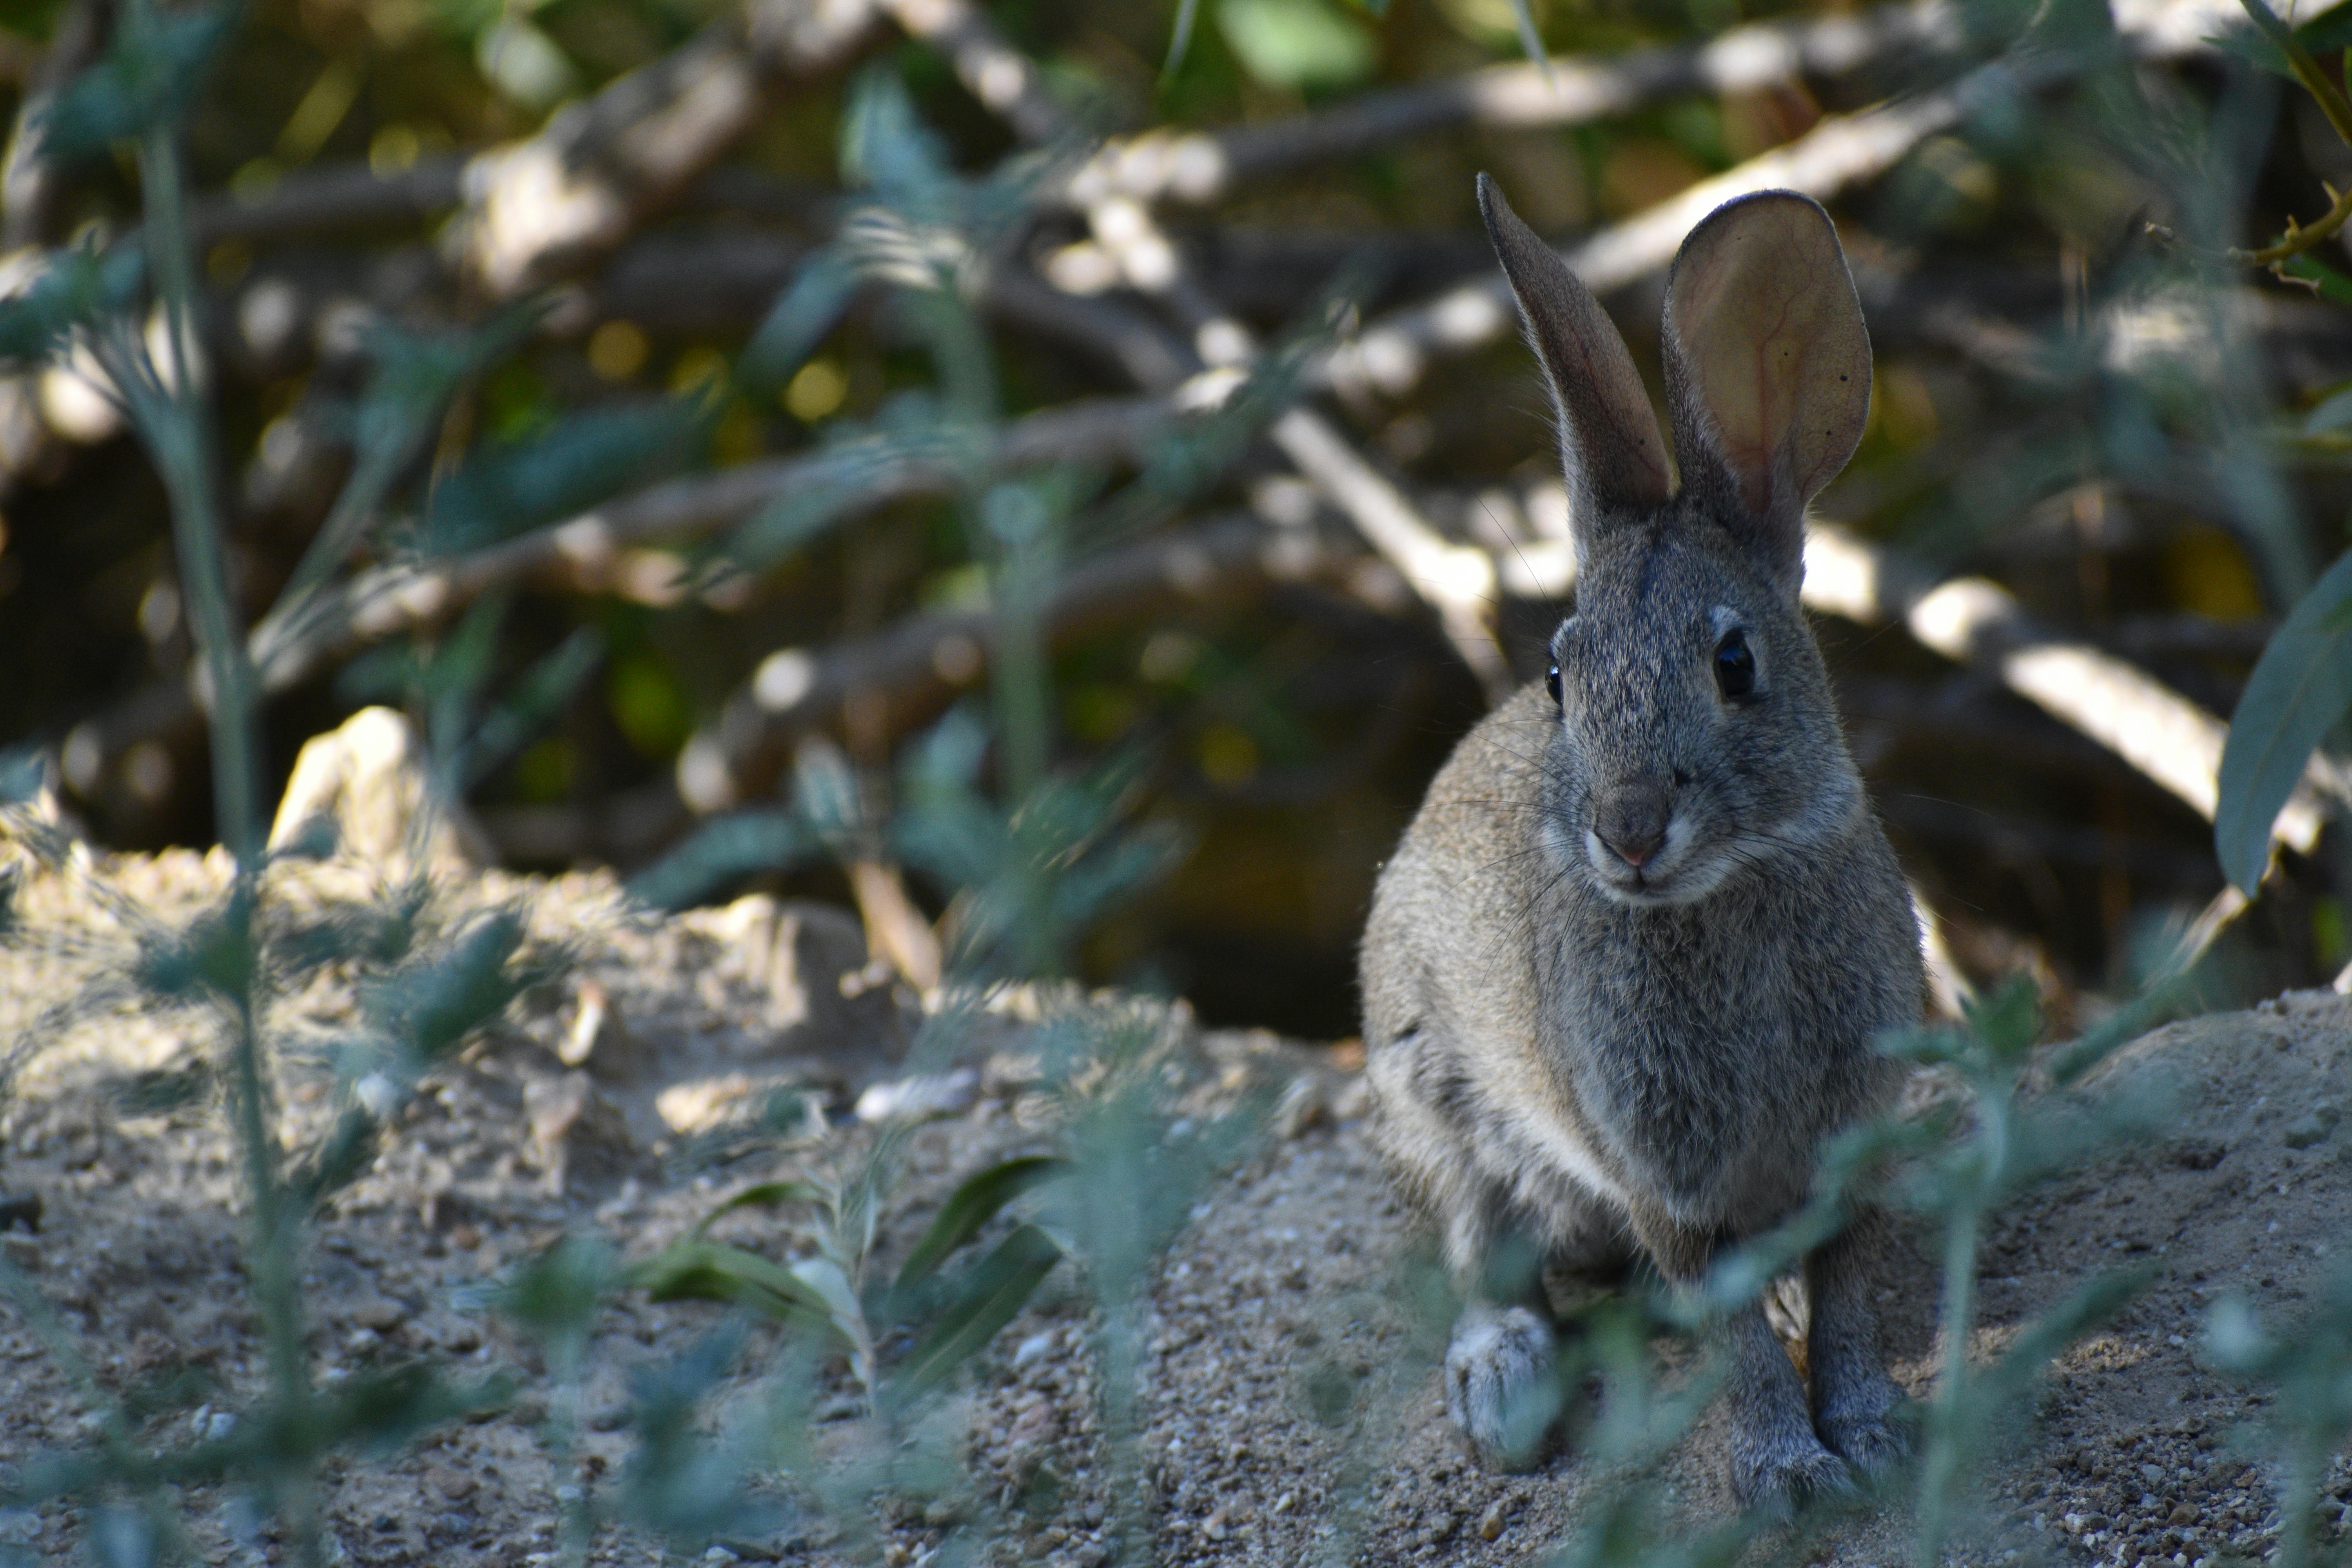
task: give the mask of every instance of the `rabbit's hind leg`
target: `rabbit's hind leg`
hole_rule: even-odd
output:
[[[1870,1298],[1872,1260],[1890,1245],[1885,1219],[1875,1209],[1865,1209],[1807,1259],[1806,1271],[1811,1307],[1807,1349],[1815,1428],[1825,1444],[1867,1476],[1882,1475],[1901,1458],[1908,1447],[1901,1430],[1887,1418],[1904,1396],[1885,1371],[1879,1349],[1875,1315]]]

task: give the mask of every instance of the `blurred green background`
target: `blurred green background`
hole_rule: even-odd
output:
[[[2319,290],[2231,265],[2220,253],[2322,212],[2352,156],[2224,10],[2174,5],[1746,5],[1725,0],[1212,0],[1171,4],[863,5],[862,0],[260,0],[243,12],[203,80],[189,140],[235,589],[257,619],[317,532],[348,469],[373,331],[473,329],[531,300],[436,419],[355,570],[451,572],[281,686],[266,712],[271,799],[302,742],[368,700],[406,706],[426,725],[451,692],[510,721],[465,771],[467,804],[500,861],[526,869],[652,866],[705,819],[773,800],[806,736],[828,736],[880,795],[908,740],[986,679],[967,615],[987,605],[967,493],[856,467],[860,451],[906,458],[960,395],[887,253],[949,237],[1004,420],[1126,409],[1188,384],[1219,322],[1342,361],[1386,319],[1491,273],[1471,183],[1491,171],[1531,224],[1565,245],[1632,233],[1707,178],[1881,135],[1854,174],[1818,180],[1854,260],[1879,356],[1871,432],[1818,511],[1938,576],[1984,574],[2049,630],[2116,656],[2224,720],[2273,623],[2342,545],[2352,419],[2328,412],[2352,369],[2352,313]],[[1454,626],[1265,435],[1272,404],[1118,529],[1065,538],[1053,577],[1074,595],[1050,637],[1055,765],[1126,760],[1125,809],[1190,846],[1164,879],[1094,924],[1078,958],[1087,978],[1184,993],[1210,1017],[1332,1038],[1354,1032],[1353,951],[1373,877],[1440,760],[1487,700]],[[1952,664],[1891,626],[1819,621],[1864,769],[1964,979],[2032,972],[2062,1016],[2131,984],[2155,941],[2222,886],[2207,822],[2172,793],[2005,686],[1996,661]],[[209,842],[212,806],[162,489],[120,420],[69,363],[0,384],[0,739],[50,748],[68,810],[112,847]],[[1556,460],[1532,362],[1507,331],[1383,384],[1381,370],[1295,385],[1436,533],[1489,562],[1488,624],[1520,679],[1560,613]],[[42,105],[116,26],[111,0],[10,3],[0,57],[14,125],[4,223],[14,282],[53,247],[119,238],[140,220],[129,154],[44,158]],[[2233,933],[2247,988],[2323,981],[2350,958],[2334,828]],[[1168,446],[1063,430],[1029,466],[1089,496],[1154,475]],[[1106,142],[1128,150],[1144,239],[1172,245],[1172,283],[1117,248],[1125,208],[1049,197]],[[1659,268],[1639,264],[1604,291],[1654,385]],[[848,901],[840,870],[735,868],[699,896],[770,884]],[[1141,588],[1109,571],[1156,539],[1173,551]],[[1036,68],[992,105],[988,48]],[[1225,174],[1187,188],[1183,147],[1223,149]],[[1896,134],[1885,128],[1941,93],[1958,107]],[[831,454],[845,465],[822,484],[782,462]],[[953,890],[914,875],[913,896],[932,915]],[[1524,65],[1528,22],[1559,74]],[[1157,148],[1176,188],[1146,191]]]

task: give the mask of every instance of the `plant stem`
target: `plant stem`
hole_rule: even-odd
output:
[[[144,431],[172,503],[173,538],[186,603],[209,686],[212,763],[219,832],[245,877],[257,867],[261,847],[260,809],[255,760],[254,683],[245,639],[238,629],[226,572],[209,420],[193,350],[194,338],[193,265],[188,253],[184,174],[173,132],[167,126],[149,132],[141,143],[140,157],[149,264],[165,323],[169,363],[161,368],[166,396],[157,404]]]
[[[1977,1098],[1980,1123],[1974,1140],[1979,1162],[1946,1231],[1943,1261],[1944,1306],[1942,1310],[1943,1367],[1930,1420],[1930,1447],[1922,1465],[1915,1560],[1919,1568],[1933,1568],[1941,1559],[1971,1423],[1968,1349],[1973,1317],[1974,1285],[1983,1218],[2001,1182],[2009,1144],[2009,1085],[1979,1082]]]
[[[2309,226],[2299,226],[2290,217],[2287,233],[2273,245],[2252,251],[2233,249],[2229,253],[2232,260],[2249,265],[2273,267],[2314,248],[2338,232],[2352,216],[2352,191],[2336,195],[2329,212]]]
[[[241,989],[229,998],[235,1120],[245,1163],[252,1222],[252,1283],[268,1347],[278,1424],[299,1432],[310,1422],[311,1396],[290,1221],[279,1176],[271,1097],[257,1027],[259,966],[250,956],[263,845],[256,762],[257,716],[252,667],[226,580],[206,396],[194,355],[194,270],[189,252],[184,174],[173,127],[153,127],[141,139],[140,158],[150,268],[164,321],[166,363],[158,367],[161,396],[133,400],[157,468],[169,494],[183,589],[210,688],[209,727],[219,832],[237,868],[225,918],[247,955]],[[316,1563],[319,1549],[306,1443],[287,1444],[295,1473],[278,1479],[288,1492],[281,1508],[298,1562]]]
[[[992,586],[992,597],[996,606],[996,651],[993,689],[1002,746],[1003,798],[1014,809],[1031,798],[1045,781],[1051,747],[1051,679],[1044,637],[1044,602],[1050,582],[1050,566],[1043,558],[1051,549],[1051,541],[1041,536],[1001,556]]]

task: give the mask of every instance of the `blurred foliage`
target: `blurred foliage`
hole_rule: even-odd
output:
[[[427,1365],[320,1386],[297,1265],[309,1214],[371,1159],[418,1085],[556,965],[511,910],[449,919],[420,879],[386,875],[362,897],[290,920],[269,898],[265,805],[291,743],[370,695],[396,695],[421,721],[436,787],[499,830],[561,810],[568,836],[541,858],[593,859],[606,808],[643,809],[626,857],[645,900],[675,907],[814,868],[905,866],[947,953],[910,1072],[944,1069],[997,983],[1088,973],[1157,977],[1333,1034],[1349,1027],[1346,968],[1371,868],[1479,700],[1394,565],[1261,439],[1390,307],[1433,297],[1488,265],[1470,233],[1468,172],[1492,163],[1547,232],[1583,236],[1900,90],[1931,92],[2024,34],[2017,63],[2062,59],[2076,79],[2044,94],[1967,77],[1958,113],[1841,200],[1882,366],[1870,432],[1824,507],[1938,572],[1984,572],[2052,624],[2141,658],[2189,697],[2279,731],[2224,858],[2250,881],[2266,841],[2244,831],[2344,710],[2330,682],[2267,684],[2266,669],[2335,669],[2345,479],[2343,289],[2315,246],[2280,259],[2284,279],[2250,280],[2228,247],[2351,178],[2273,73],[2339,38],[2272,18],[2170,67],[2120,55],[2103,8],[1963,5],[1935,44],[1757,89],[1638,94],[1575,127],[1455,125],[1299,159],[1228,195],[1210,218],[1173,205],[1163,254],[1139,203],[1085,217],[1049,200],[1064,138],[1162,123],[1297,134],[1400,89],[1511,60],[1695,44],[1743,15],[1720,0],[1685,5],[1212,0],[1195,9],[1030,1],[987,14],[1040,64],[1028,126],[1001,122],[938,50],[883,32],[782,89],[740,137],[635,212],[627,182],[508,160],[449,159],[539,135],[540,153],[592,141],[611,83],[730,34],[734,12],[656,0],[10,10],[26,36],[58,41],[58,74],[20,84],[16,143],[50,192],[9,185],[30,249],[9,261],[0,349],[30,455],[9,466],[0,658],[52,678],[9,683],[11,839],[70,875],[72,838],[51,818],[52,748],[68,806],[105,838],[150,843],[209,831],[231,847],[226,891],[176,924],[131,909],[120,963],[10,1048],[12,1068],[76,1016],[134,1005],[194,1019],[205,1058],[186,1082],[144,1086],[141,1104],[217,1099],[238,1137],[247,1195],[247,1276],[268,1350],[268,1382],[192,1446],[165,1435],[190,1392],[110,1390],[28,1279],[0,1256],[0,1287],[68,1370],[94,1413],[92,1436],[11,1476],[0,1499],[82,1506],[103,1561],[162,1561],[177,1550],[176,1487],[222,1484],[299,1562],[329,1556],[315,1481],[326,1455],[372,1448],[547,1385],[540,1437],[566,1476],[576,1455],[584,1358],[600,1314],[624,1291],[715,1300],[709,1332],[637,1379],[629,1462],[606,1485],[565,1484],[563,1552],[579,1562],[608,1528],[629,1525],[690,1552],[794,1507],[820,1513],[864,1556],[883,1503],[938,1499],[958,1485],[965,1407],[953,1396],[1035,1290],[1085,1291],[1124,1556],[1139,1560],[1150,1522],[1136,1415],[1143,1308],[1161,1253],[1208,1183],[1254,1148],[1276,1085],[1232,1092],[1213,1114],[1145,1004],[1071,1001],[1045,1011],[1041,1089],[1055,1153],[973,1172],[889,1270],[877,1255],[901,1197],[903,1130],[842,1140],[840,1168],[759,1184],[677,1247],[625,1263],[602,1239],[566,1236],[481,1291],[539,1352],[482,1382]],[[1909,1206],[1939,1242],[1948,1353],[1915,1462],[1884,1484],[1916,1504],[1916,1560],[1971,1540],[1969,1479],[2052,1359],[2135,1288],[2129,1274],[2081,1289],[1984,1364],[1965,1355],[1987,1218],[2033,1184],[2134,1134],[2152,1108],[2078,1087],[2132,1031],[2215,992],[2211,976],[2308,977],[2342,955],[2341,873],[2328,850],[2286,867],[2247,942],[2263,950],[2193,971],[2180,918],[2216,889],[2205,826],[2131,771],[2014,698],[1985,672],[1824,622],[1860,751],[1931,902],[1985,986],[1967,1017],[1890,1046],[1954,1091],[1913,1121],[1862,1128],[1827,1153],[1821,1200],[1681,1297],[1634,1292],[1593,1307],[1564,1359],[1556,1407],[1605,1475],[1559,1561],[1601,1563],[1798,1560],[1838,1504],[1676,1534],[1664,1457],[1704,1408],[1714,1326],[1868,1199]],[[1343,382],[1329,405],[1449,543],[1527,570],[1565,545],[1524,360],[1499,337],[1405,391]],[[2210,1332],[2216,1362],[2293,1390],[2262,1436],[2284,1457],[2297,1515],[2343,1433],[2346,1302],[2281,1336],[2224,1301]],[[1409,1352],[1373,1376],[1318,1372],[1306,1393],[1351,1436],[1334,1562],[1360,1540],[1370,1478],[1458,1306],[1433,1271],[1406,1263],[1369,1312],[1403,1322]],[[337,1109],[328,1133],[300,1149],[281,1138],[275,1076],[292,1052],[264,1005],[289,979],[343,966],[362,1000],[323,1049]],[[625,232],[525,268],[520,305],[461,257],[530,225],[481,195],[501,168],[541,169],[532,223],[617,205]],[[736,733],[811,689],[823,656],[939,634],[759,765]],[[1136,542],[1202,529],[1145,612],[1076,613],[1065,596]],[[1178,387],[1156,426],[1015,459],[1030,417]],[[1265,524],[1250,592],[1195,592],[1216,516],[1244,509]],[[1561,607],[1542,589],[1493,605],[1500,641],[1526,657]],[[686,487],[744,484],[691,521],[622,532]],[[105,717],[162,692],[173,721],[110,742]],[[819,1403],[845,1373],[856,1416],[840,1441],[817,1438]],[[758,1207],[784,1216],[756,1247],[720,1227]],[[1010,1530],[999,1509],[971,1510],[959,1551]],[[1687,1375],[1660,1375],[1655,1340],[1696,1347]],[[364,219],[335,208],[329,184],[370,193]],[[2284,1568],[2319,1549],[2289,1523]]]
[[[772,655],[867,638],[926,607],[978,604],[992,548],[974,495],[869,500],[908,465],[974,463],[970,423],[1124,392],[1127,380],[1093,352],[998,313],[935,310],[1006,265],[1043,269],[1084,234],[1030,205],[1052,161],[1019,152],[936,52],[879,30],[867,54],[793,84],[707,180],[545,295],[494,310],[449,263],[467,230],[451,200],[247,233],[231,216],[203,218],[202,283],[238,591],[262,655],[309,650],[265,710],[263,798],[299,741],[367,697],[436,707],[425,672],[467,615],[458,604],[385,637],[338,631],[333,582],[539,539],[663,482],[796,457],[818,463],[720,528],[661,538],[583,577],[551,568],[509,580],[471,690],[527,687],[459,781],[493,839],[540,864],[608,858],[640,872],[697,828],[665,785]],[[2152,212],[2195,243],[2233,241],[2345,179],[2274,87],[2285,58],[2251,26],[2216,35],[2270,70],[2231,74],[2225,54],[2036,99],[1991,99],[1838,204],[1858,257],[1889,284],[1873,426],[1831,511],[1943,566],[1990,570],[2051,620],[2129,638],[2184,613],[2228,626],[2280,613],[2334,550],[2341,441],[2324,411],[2334,339],[2200,315],[2180,254],[2139,240],[2133,220]],[[1150,976],[1192,991],[1213,1016],[1346,1033],[1349,956],[1372,868],[1477,695],[1429,626],[1370,568],[1048,638],[1057,674],[1056,755],[1140,748],[1129,805],[1193,847],[1181,867],[1067,957],[1094,979]],[[299,205],[309,175],[415,176],[448,153],[531,133],[686,42],[716,11],[644,0],[562,0],[530,8],[261,0],[224,44],[176,11],[47,110],[62,151],[184,106],[194,190]],[[1591,124],[1447,129],[1286,167],[1167,222],[1204,288],[1262,333],[1301,323],[1300,350],[1486,266],[1471,227],[1469,174],[1492,166],[1548,232],[1572,234],[1627,215],[1892,89],[1946,81],[2014,32],[2008,9],[1963,6],[1951,41],[1762,89],[1641,97]],[[2210,895],[2195,826],[2165,796],[2075,753],[2030,710],[1879,637],[1836,650],[1860,689],[1863,753],[1910,862],[1962,932],[1963,967],[1988,981],[2023,956],[2067,993],[2113,984],[2135,923]],[[1599,54],[1701,39],[1741,19],[1721,6],[1523,6],[1511,0],[1234,0],[1110,12],[1038,2],[995,12],[1082,125],[1253,126],[1520,57],[1530,26],[1552,52]],[[138,470],[51,440],[52,454],[7,478],[0,660],[42,659],[56,678],[0,692],[0,728],[67,755],[67,796],[103,839],[133,847],[201,837],[209,804],[202,739],[188,718],[135,742],[68,746],[79,727],[184,674],[190,634],[155,492]],[[1440,527],[1507,557],[1543,531],[1490,497],[1541,485],[1547,448],[1523,358],[1504,342],[1346,415],[1374,457],[1433,496]],[[127,166],[87,154],[62,174],[42,232],[90,248],[52,250],[7,321],[20,359],[145,286]],[[1106,452],[1075,500],[1069,566],[1131,531],[1233,504],[1271,479],[1260,407],[1137,493],[1128,458]],[[2310,973],[2328,873],[2292,870],[2243,935],[2273,975]],[[2247,668],[2246,638],[2224,630],[2137,654],[2196,700],[2226,713]],[[838,735],[869,778],[940,701],[933,692]],[[754,855],[681,897],[715,897],[819,858]],[[1555,606],[1507,603],[1506,647],[1525,663]],[[2333,12],[2301,23],[2308,49],[2337,48]],[[142,109],[141,81],[210,84]],[[2239,372],[2273,346],[2284,370],[2259,387]],[[2295,445],[2281,453],[2267,405],[2283,392]],[[1182,680],[1164,675],[1174,641],[1199,647]],[[1148,328],[1152,300],[1101,295]],[[1939,293],[1953,327],[1915,325]],[[16,19],[47,38],[59,11]],[[72,129],[100,97],[113,120]],[[1906,716],[1957,707],[1959,726]]]

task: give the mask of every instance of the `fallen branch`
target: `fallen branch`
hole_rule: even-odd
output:
[[[190,218],[195,243],[205,247],[229,238],[252,243],[315,235],[348,236],[352,231],[418,224],[458,205],[464,197],[465,154],[447,153],[421,158],[409,167],[383,173],[361,164],[333,164],[293,170],[251,195],[219,193],[193,203]]]
[[[929,451],[875,443],[761,461],[667,481],[566,521],[445,563],[379,566],[349,582],[319,618],[323,630],[285,647],[256,651],[265,688],[282,690],[352,644],[434,621],[491,586],[533,578],[572,591],[630,591],[635,551],[740,523],[785,495],[853,483],[866,508],[950,492],[971,480],[974,453],[944,444]],[[1058,407],[1011,422],[982,459],[1008,470],[1042,463],[1115,457],[1132,461],[1166,430],[1173,416],[1160,399],[1108,399]],[[677,563],[662,563],[661,569],[675,574]]]
[[[2108,749],[2210,821],[2217,808],[2219,766],[2228,727],[2224,721],[2122,658],[2084,643],[2060,637],[2036,626],[2012,595],[1985,577],[1966,577],[1934,583],[1900,557],[1832,525],[1816,522],[1808,533],[1803,597],[1808,607],[1869,625],[1901,623],[1924,645],[1953,660],[1985,669],[2058,720]],[[2296,850],[2309,854],[2323,825],[2323,810],[2314,787],[2339,788],[2322,769],[2315,769],[2281,814],[2273,835]]]
[[[605,592],[653,603],[673,603],[686,589],[684,563],[655,547],[699,538],[743,521],[787,494],[855,480],[864,508],[950,493],[970,479],[970,455],[945,451],[925,454],[875,445],[772,459],[666,481],[566,521],[450,560],[383,565],[362,572],[328,594],[298,638],[252,650],[265,691],[284,691],[360,645],[433,624],[490,588],[528,581],[568,592]],[[1143,397],[1068,405],[1013,421],[1002,432],[992,460],[1008,469],[1062,460],[1139,458],[1175,416],[1160,399]],[[156,680],[74,729],[66,743],[76,789],[100,777],[110,760],[139,741],[190,724],[200,715],[189,679]]]

